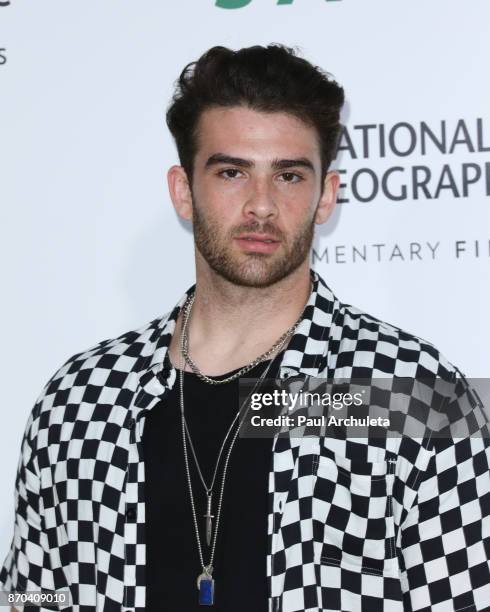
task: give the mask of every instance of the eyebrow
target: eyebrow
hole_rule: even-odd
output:
[[[242,158],[235,157],[220,153],[217,153],[210,156],[207,160],[205,166],[206,168],[221,164],[228,164],[244,168],[252,168],[256,165],[253,161]],[[281,170],[296,167],[302,167],[314,171],[314,165],[309,159],[305,157],[293,159],[276,159],[272,160],[271,165],[274,170]]]

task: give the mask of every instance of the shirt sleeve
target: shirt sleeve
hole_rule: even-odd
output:
[[[47,537],[43,524],[39,471],[36,459],[35,446],[31,436],[35,410],[39,406],[35,405],[28,419],[21,445],[20,457],[18,463],[15,481],[14,499],[15,515],[13,535],[10,548],[1,568],[0,573],[0,586],[2,590],[19,592],[26,591],[54,590],[54,582],[52,569],[50,563],[49,549]],[[51,608],[40,608],[28,607],[27,610]],[[22,610],[22,606],[15,604],[17,610]]]
[[[410,509],[401,527],[402,570],[401,575],[405,612],[419,611],[428,612],[481,612],[490,610],[490,436],[485,409],[478,395],[462,375],[457,379],[455,396],[446,407],[449,425],[432,438],[432,455],[427,470],[421,478],[415,503]]]

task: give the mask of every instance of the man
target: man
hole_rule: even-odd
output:
[[[208,605],[225,612],[260,611],[483,611],[490,607],[490,491],[488,430],[478,399],[458,370],[431,344],[341,302],[308,263],[314,225],[326,222],[335,206],[340,177],[328,168],[335,152],[344,92],[335,81],[287,48],[275,45],[235,51],[216,46],[183,70],[167,118],[182,163],[168,170],[169,192],[179,217],[193,222],[197,280],[171,312],[146,325],[72,356],[48,381],[27,422],[16,483],[16,517],[13,543],[0,574],[4,590],[70,590],[74,610],[167,610],[188,612]],[[478,435],[460,438],[399,436],[384,442],[325,435],[296,437],[248,438],[239,435],[238,378],[247,376],[287,380],[299,376],[322,378],[425,377],[435,389],[436,378],[454,387],[444,406],[448,416],[459,413],[476,417]]]

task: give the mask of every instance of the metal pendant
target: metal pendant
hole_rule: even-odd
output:
[[[197,584],[199,591],[199,599],[198,601],[199,605],[205,605],[210,606],[214,605],[214,584],[215,582],[210,572],[209,571],[205,571],[199,575],[197,579]]]
[[[207,504],[207,511],[204,516],[206,520],[205,524],[206,538],[207,545],[210,546],[211,542],[212,530],[212,519],[215,517],[211,513],[212,494],[208,495]]]

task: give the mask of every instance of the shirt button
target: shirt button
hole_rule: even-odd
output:
[[[136,509],[135,507],[128,507],[126,511],[126,518],[128,522],[135,522],[137,514]]]

